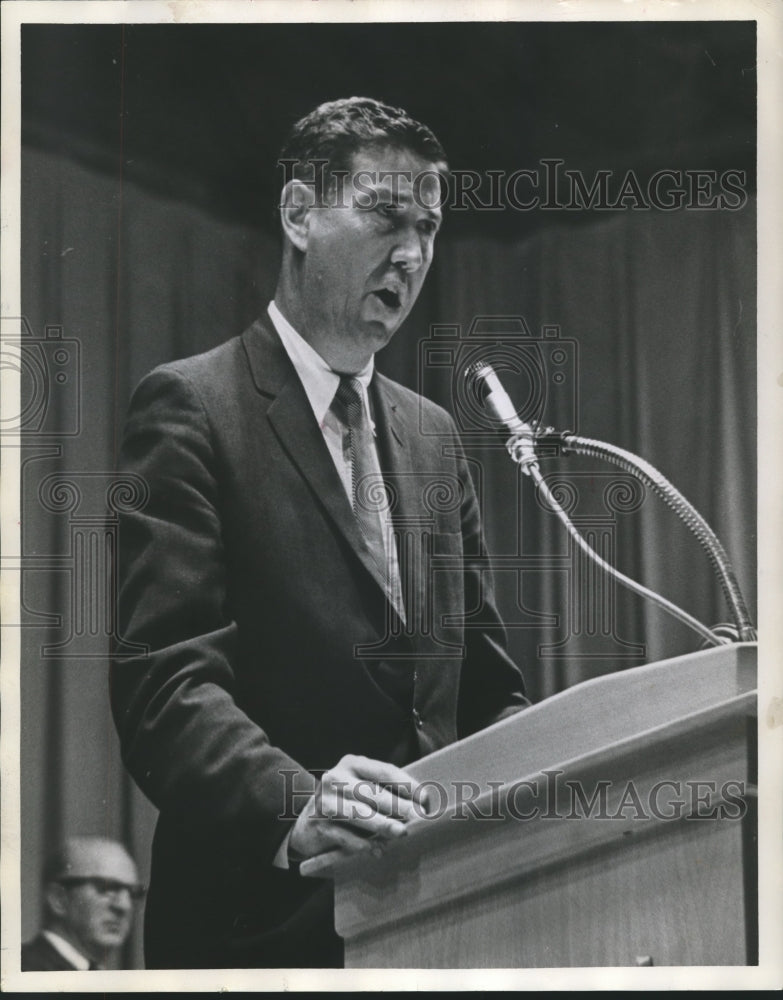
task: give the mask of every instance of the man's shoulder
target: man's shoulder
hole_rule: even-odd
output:
[[[248,331],[244,333],[230,338],[206,351],[165,362],[152,369],[145,377],[176,376],[199,382],[209,377],[212,381],[224,370],[232,368],[243,355],[242,342]]]
[[[39,933],[31,940],[21,945],[21,971],[67,971],[75,968],[52,946],[43,933]]]
[[[191,386],[199,398],[225,400],[240,390],[243,383],[242,374],[249,374],[249,352],[251,343],[256,349],[269,339],[268,326],[259,318],[241,333],[230,338],[205,351],[164,362],[154,367],[144,375],[136,388],[136,392],[179,384]]]

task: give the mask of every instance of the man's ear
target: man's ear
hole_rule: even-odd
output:
[[[311,211],[314,207],[315,199],[313,187],[297,179],[287,181],[281,192],[281,220],[283,231],[294,246],[302,252],[306,252],[309,233],[309,228],[311,220]]]
[[[47,885],[45,892],[46,903],[50,912],[58,917],[64,917],[67,912],[66,890],[60,883],[52,882]]]

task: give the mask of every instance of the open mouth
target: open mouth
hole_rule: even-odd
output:
[[[400,309],[401,302],[399,294],[393,290],[384,288],[378,290],[374,293],[388,309]]]

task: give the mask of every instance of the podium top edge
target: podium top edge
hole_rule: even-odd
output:
[[[755,690],[756,686],[755,674],[758,644],[754,642],[726,644],[616,671],[576,683],[460,740],[455,744],[447,745],[409,765],[414,769],[423,761],[433,761],[439,757],[453,752],[456,745],[466,748],[486,738],[488,732],[499,732],[515,727],[521,715],[529,719],[533,715],[550,712],[556,706],[588,696],[588,700],[595,697],[603,687],[608,690],[636,681],[650,684],[657,673],[675,680],[680,672],[685,682],[687,673],[699,675],[699,683],[706,686],[711,680],[710,675],[714,670],[726,684],[726,675],[734,671],[745,672],[746,680],[752,667],[753,683],[737,684],[735,695]],[[715,691],[715,702],[725,700]]]

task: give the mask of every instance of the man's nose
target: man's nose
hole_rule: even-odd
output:
[[[402,266],[408,271],[414,271],[421,267],[424,259],[420,235],[416,230],[410,229],[401,234],[392,252],[391,259],[393,264]]]
[[[116,889],[112,892],[109,902],[113,910],[122,913],[128,912],[132,907],[132,900],[130,890],[126,888]]]

